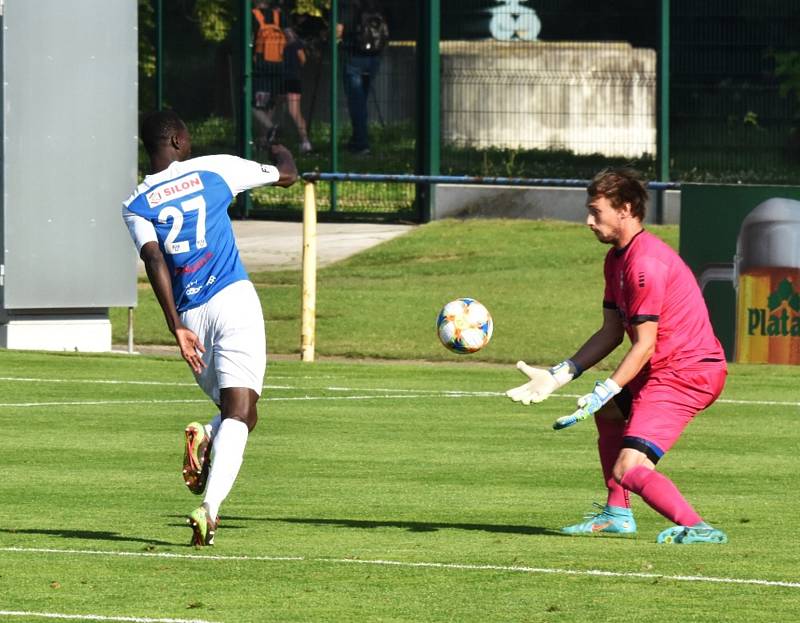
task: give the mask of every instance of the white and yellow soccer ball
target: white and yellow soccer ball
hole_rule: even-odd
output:
[[[464,354],[476,352],[488,344],[492,336],[493,330],[493,322],[490,314],[486,307],[475,299],[467,298],[458,298],[446,304],[439,313],[437,320],[437,332],[440,340],[444,346],[455,353]]]

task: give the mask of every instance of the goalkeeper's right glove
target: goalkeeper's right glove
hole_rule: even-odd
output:
[[[568,359],[547,370],[529,366],[523,361],[517,362],[517,368],[529,377],[530,381],[520,386],[507,390],[506,395],[514,401],[526,405],[543,401],[555,391],[579,376],[582,371],[573,361]]]

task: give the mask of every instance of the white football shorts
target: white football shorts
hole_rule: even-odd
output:
[[[266,337],[262,308],[254,286],[250,281],[242,280],[233,283],[214,295],[207,303],[181,313],[181,319],[184,325],[196,333],[206,350],[202,357],[207,367],[199,374],[195,374],[196,382],[218,406],[220,401],[220,389],[234,387],[247,387],[261,395],[266,367]]]

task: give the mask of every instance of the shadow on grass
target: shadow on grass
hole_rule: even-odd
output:
[[[0,533],[55,536],[67,539],[97,540],[119,542],[136,542],[151,545],[160,545],[171,546],[175,543],[151,539],[128,536],[113,532],[103,531],[44,529],[16,529],[0,528]]]
[[[491,533],[531,535],[542,535],[565,536],[557,530],[549,528],[535,526],[482,524],[476,523],[451,523],[386,520],[327,519],[323,518],[293,518],[289,517],[277,518],[227,517],[223,516],[223,520],[254,521],[263,521],[338,527],[359,529],[394,528],[404,529],[413,532],[433,532],[450,529],[457,530],[480,531]]]

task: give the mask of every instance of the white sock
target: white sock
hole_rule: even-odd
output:
[[[221,414],[217,414],[208,424],[204,425],[204,428],[207,435],[213,440],[217,433],[222,420],[221,418]]]
[[[221,504],[230,492],[240,469],[249,432],[246,424],[238,420],[228,418],[222,421],[213,442],[211,453],[211,464],[204,502],[208,506],[210,518],[216,518]]]

